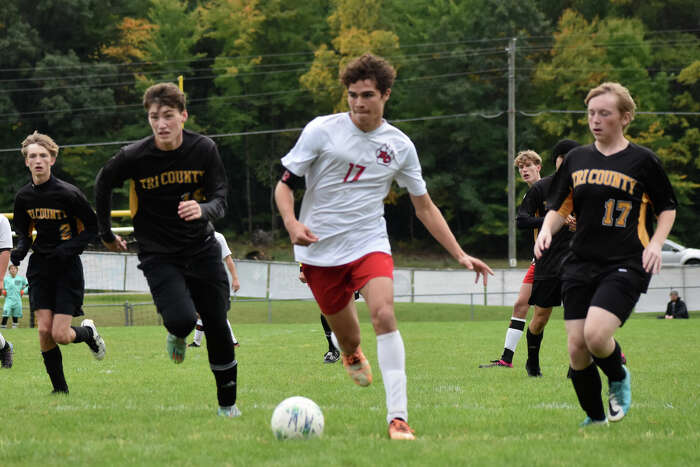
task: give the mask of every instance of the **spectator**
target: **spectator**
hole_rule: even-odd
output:
[[[683,300],[681,300],[677,291],[673,289],[670,293],[670,300],[667,305],[666,313],[658,318],[663,319],[688,319],[689,317],[686,305]]]

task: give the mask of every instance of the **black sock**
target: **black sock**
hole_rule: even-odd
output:
[[[514,353],[512,350],[503,348],[505,349],[504,350],[502,354],[501,359],[507,363],[512,363],[512,358],[513,360]]]
[[[621,348],[616,340],[615,342],[615,347],[613,351],[608,357],[600,358],[593,356],[593,358],[598,367],[603,371],[608,378],[609,381],[621,381],[627,376],[622,366]]]
[[[2,325],[5,326],[7,324],[8,318],[7,316],[3,317],[2,318]]]
[[[321,321],[329,347],[329,351],[334,351],[335,347],[332,341],[331,336],[332,331],[324,315],[322,313],[320,316]]]
[[[3,348],[1,349],[0,350],[3,350],[4,351],[9,349],[9,341],[5,340],[5,344]]]
[[[34,328],[35,326],[35,311],[31,310],[33,311],[30,311],[30,328]]]
[[[12,317],[12,319],[13,325],[17,325],[18,323],[18,318],[16,317]]]
[[[528,360],[533,364],[537,363],[539,367],[539,353],[541,344],[543,337],[543,332],[537,335],[531,333],[528,327],[526,334],[526,337],[528,349]]]
[[[583,370],[571,370],[571,379],[581,407],[592,420],[597,421],[606,419],[601,395],[602,383],[596,365],[593,363]]]
[[[51,381],[55,392],[68,392],[68,389],[63,370],[61,349],[57,346],[45,352],[42,352],[42,355],[46,369]]]
[[[77,327],[71,326],[74,331],[76,336],[73,343],[77,343],[86,342],[93,351],[97,352],[98,348],[93,339],[93,332],[91,328],[84,326]]]
[[[233,360],[233,367],[223,370],[212,370],[216,381],[217,389],[217,396],[219,405],[223,407],[228,407],[232,406],[236,403],[237,383],[237,361]]]

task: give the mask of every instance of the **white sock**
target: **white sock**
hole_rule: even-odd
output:
[[[6,342],[2,334],[0,332],[0,349],[4,348]]]
[[[199,329],[195,328],[195,331],[193,340],[197,345],[201,345],[203,334],[204,336],[204,331]],[[201,319],[197,319],[196,326],[202,327],[203,323]]]
[[[387,415],[387,423],[398,416],[407,422],[407,389],[405,367],[405,353],[403,341],[398,330],[393,332],[388,333],[377,336],[377,356],[384,383],[386,395]]]
[[[227,324],[230,331],[231,335],[234,345],[237,343],[237,340],[235,336],[230,323],[228,319],[227,321]]]
[[[518,343],[522,336],[524,327],[526,320],[518,318],[512,317],[511,320],[511,324],[507,331],[504,347],[514,352],[515,352]],[[522,322],[522,329],[518,329],[513,327],[513,321],[520,322],[516,324],[518,325]]]

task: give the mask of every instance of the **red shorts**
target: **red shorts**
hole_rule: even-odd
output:
[[[523,280],[523,284],[533,284],[534,280],[535,263],[531,263],[531,264]]]
[[[313,294],[323,314],[329,315],[339,312],[353,299],[354,292],[360,289],[371,279],[378,277],[390,277],[393,281],[393,260],[391,255],[381,252],[373,252],[345,265],[325,267],[302,264],[302,271]]]

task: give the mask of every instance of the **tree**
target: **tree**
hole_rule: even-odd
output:
[[[330,47],[326,44],[321,44],[314,53],[314,60],[309,71],[300,78],[301,85],[310,91],[315,101],[325,108],[325,112],[347,110],[345,91],[338,81],[338,73],[353,59],[365,53],[370,53],[391,58],[393,65],[398,68],[400,64],[398,36],[393,32],[382,27],[381,14],[383,6],[381,1],[367,2],[363,0],[332,0],[333,12],[328,18],[332,38]]]

